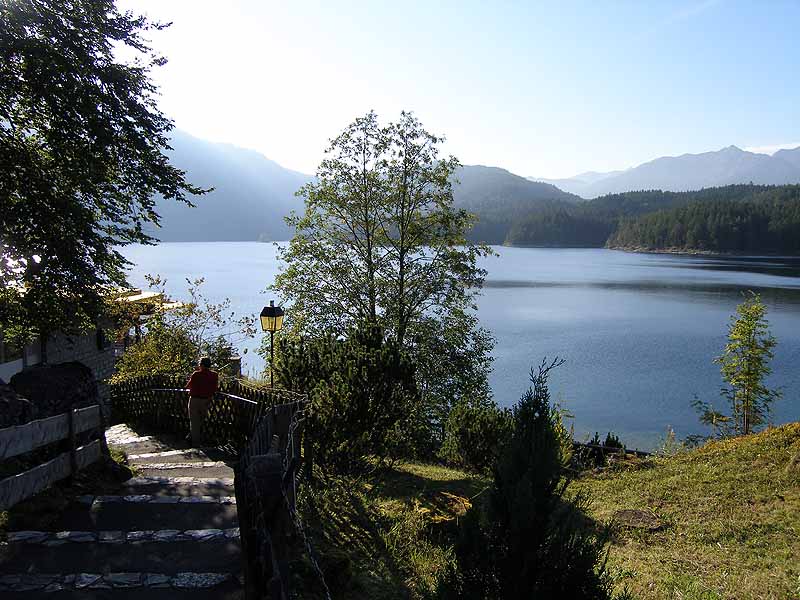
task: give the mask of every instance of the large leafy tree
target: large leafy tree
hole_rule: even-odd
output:
[[[743,303],[738,306],[729,326],[728,341],[722,355],[715,360],[721,367],[721,373],[727,385],[720,390],[728,402],[731,413],[726,414],[716,410],[709,404],[699,400],[694,403],[701,415],[701,420],[715,429],[720,436],[745,435],[753,432],[767,421],[772,403],[781,396],[781,391],[767,387],[765,379],[772,372],[768,362],[774,357],[773,349],[777,342],[770,332],[766,314],[766,307],[758,294],[750,293]]]
[[[474,221],[470,214],[453,206],[452,181],[458,162],[454,157],[440,157],[441,138],[428,132],[412,114],[403,112],[397,121],[383,126],[373,111],[350,124],[330,145],[313,181],[298,193],[305,199],[305,213],[292,215],[288,220],[297,232],[279,254],[286,267],[272,287],[291,303],[291,326],[297,334],[318,335],[327,331],[344,331],[360,321],[377,322],[418,364],[419,387],[432,415],[444,412],[434,404],[456,400],[459,394],[488,393],[486,382],[492,340],[485,331],[479,330],[471,313],[474,297],[482,285],[485,272],[477,266],[477,259],[491,251],[486,247],[469,244],[464,236]],[[443,341],[459,352],[440,352]]]
[[[119,251],[121,245],[154,242],[142,227],[159,222],[154,203],[157,196],[188,203],[188,196],[205,192],[186,181],[185,173],[170,165],[166,153],[172,122],[157,109],[157,90],[150,77],[151,70],[166,62],[150,48],[146,35],[166,26],[118,9],[112,0],[0,0],[0,227],[0,286],[0,320],[6,337],[25,338],[59,329],[70,330],[90,324],[102,311],[104,290],[124,283],[125,260]]]

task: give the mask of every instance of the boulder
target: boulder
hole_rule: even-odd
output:
[[[10,381],[10,385],[16,392],[29,400],[35,408],[38,418],[44,418],[63,413],[71,409],[85,407],[100,403],[97,383],[90,368],[77,361],[50,365],[39,365],[27,368],[13,376]]]
[[[26,398],[20,395],[10,386],[0,379],[0,429],[26,423],[37,418],[38,418],[36,406]]]

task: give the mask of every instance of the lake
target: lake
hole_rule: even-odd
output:
[[[800,259],[764,257],[708,257],[627,253],[602,249],[554,249],[494,247],[498,255],[482,261],[488,272],[485,288],[478,302],[480,322],[496,336],[494,369],[489,378],[496,400],[505,407],[515,403],[527,387],[530,367],[545,357],[562,356],[567,362],[552,375],[551,396],[573,413],[576,439],[613,430],[630,447],[653,449],[672,426],[678,437],[704,432],[691,405],[695,395],[721,406],[719,366],[712,361],[724,348],[729,319],[745,290],[759,291],[768,307],[771,329],[778,341],[769,385],[783,387],[784,397],[775,404],[774,421],[780,423],[800,419]],[[125,254],[135,265],[129,277],[133,285],[145,286],[145,273],[165,276],[169,295],[178,299],[185,296],[187,278],[205,277],[204,294],[213,300],[230,299],[235,313],[256,315],[271,296],[262,293],[279,271],[273,244],[241,242],[217,243],[165,243],[155,247],[137,246],[125,248]],[[258,374],[264,363],[255,353],[260,338],[243,343],[245,373]]]

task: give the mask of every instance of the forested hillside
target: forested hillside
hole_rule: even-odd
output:
[[[511,229],[505,243],[510,245],[604,247],[624,220],[629,228],[637,217],[695,204],[722,206],[733,203],[758,203],[768,201],[780,202],[796,194],[797,186],[732,185],[689,192],[668,192],[656,190],[607,195],[594,200],[571,206],[563,206],[534,211],[525,218],[518,220]],[[685,218],[684,214],[675,213],[675,219]],[[645,243],[631,245],[647,247]]]
[[[785,186],[764,191],[744,200],[734,200],[716,199],[704,202],[695,201],[687,205],[621,221],[617,229],[607,242],[609,247],[629,249],[670,249],[690,251],[737,252],[762,252],[788,254],[800,254],[800,186]]]
[[[468,236],[474,241],[493,244],[501,244],[505,242],[514,222],[531,214],[562,208],[583,201],[578,196],[565,192],[550,184],[531,181],[500,168],[474,165],[460,167],[455,174],[453,190],[455,206],[466,210],[476,215],[478,221]]]
[[[314,177],[282,167],[256,151],[199,139],[176,129],[172,135],[170,156],[176,166],[187,172],[192,181],[201,186],[214,188],[213,192],[195,199],[195,208],[172,202],[158,202],[157,211],[162,217],[162,228],[149,232],[162,241],[232,241],[289,240],[294,232],[283,220],[292,210],[303,212],[303,200],[295,196],[295,192]],[[453,176],[454,205],[477,215],[478,220],[469,237],[476,242],[503,244],[514,221],[541,210],[569,205],[583,200],[552,185],[530,181],[499,168],[480,166],[461,166]]]

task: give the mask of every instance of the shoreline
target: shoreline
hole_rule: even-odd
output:
[[[718,251],[669,247],[656,249],[636,246],[606,246],[605,249],[626,252],[644,254],[659,254],[712,257],[751,257],[756,258],[760,257],[773,258],[798,258],[800,255],[789,255],[765,252],[755,254],[751,252],[737,251]]]

